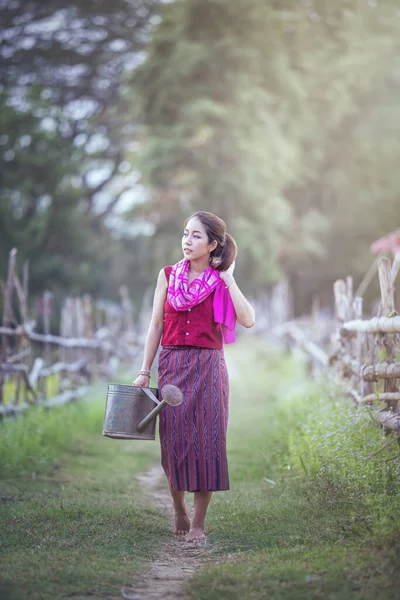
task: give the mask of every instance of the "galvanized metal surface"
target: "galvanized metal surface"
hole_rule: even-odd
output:
[[[108,387],[103,430],[102,435],[117,439],[155,440],[156,420],[151,421],[143,432],[137,431],[137,425],[151,412],[156,403],[139,387],[120,384],[109,384]],[[157,398],[158,398],[158,388],[146,388]]]

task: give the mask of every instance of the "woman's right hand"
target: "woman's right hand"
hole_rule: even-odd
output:
[[[132,382],[132,386],[143,387],[149,387],[150,383],[150,377],[149,377],[145,375],[140,375]]]

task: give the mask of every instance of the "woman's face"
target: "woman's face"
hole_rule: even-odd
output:
[[[205,258],[208,260],[210,252],[216,247],[217,243],[215,242],[209,243],[205,228],[198,218],[195,217],[189,220],[184,231],[182,241],[182,247],[185,258],[191,261]]]

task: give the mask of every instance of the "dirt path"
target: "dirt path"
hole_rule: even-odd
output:
[[[177,598],[186,598],[183,589],[185,581],[202,565],[210,560],[212,549],[206,545],[191,544],[173,536],[173,514],[170,497],[165,485],[165,479],[161,467],[154,467],[147,473],[139,477],[140,482],[150,497],[154,507],[168,514],[171,524],[171,539],[160,549],[159,558],[154,561],[146,574],[131,588],[121,588],[122,597],[128,600],[173,600]]]

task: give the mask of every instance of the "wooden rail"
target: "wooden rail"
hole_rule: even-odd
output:
[[[10,253],[6,282],[1,282],[3,315],[0,325],[0,417],[14,415],[39,404],[48,408],[59,405],[85,395],[88,383],[92,378],[104,375],[109,378],[120,362],[131,363],[140,351],[137,333],[133,327],[132,306],[126,287],[122,285],[120,291],[121,303],[108,312],[105,303],[95,303],[89,295],[77,298],[67,297],[64,301],[61,313],[59,335],[51,331],[51,322],[58,321],[52,293],[46,290],[40,301],[39,319],[30,318],[28,296],[29,269],[27,263],[23,267],[22,284],[18,275],[16,266],[17,252],[14,248]]]
[[[400,431],[400,393],[399,389],[400,369],[400,351],[399,347],[400,317],[395,310],[394,285],[398,270],[398,255],[392,265],[388,257],[381,257],[377,264],[381,296],[378,310],[380,315],[367,320],[362,320],[362,298],[356,298],[357,309],[349,312],[345,315],[351,318],[340,323],[332,365],[336,365],[342,376],[350,382],[352,390],[359,396],[361,403],[371,406],[379,423],[387,430]],[[349,299],[348,289],[343,288],[343,284],[336,284],[336,289],[340,288],[340,292],[336,297],[336,313],[340,322],[343,318],[341,307],[344,292]],[[387,408],[382,408],[383,403]]]
[[[335,282],[334,286],[336,333],[332,336],[329,348],[324,349],[319,346],[294,322],[288,323],[276,329],[276,333],[287,337],[306,353],[314,367],[342,382],[347,394],[358,404],[370,406],[379,424],[387,431],[400,432],[400,317],[396,311],[394,291],[394,286],[400,265],[400,253],[396,253],[393,263],[385,256],[376,260],[356,292],[364,294],[374,276],[378,273],[380,288],[380,300],[378,308],[378,315],[368,319],[363,319],[363,299],[361,295],[353,297],[353,282],[351,277]]]

